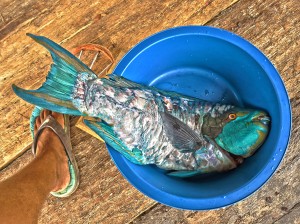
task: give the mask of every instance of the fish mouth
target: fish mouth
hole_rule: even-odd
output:
[[[261,123],[265,126],[269,126],[269,125],[271,121],[270,117],[265,113],[263,112],[258,114],[252,119],[254,122],[258,122]]]

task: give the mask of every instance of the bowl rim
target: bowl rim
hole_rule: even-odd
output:
[[[265,70],[276,90],[277,96],[281,103],[280,112],[283,114],[281,124],[283,124],[281,134],[278,142],[278,146],[275,151],[279,159],[269,162],[256,177],[249,181],[247,185],[241,187],[234,191],[222,196],[214,197],[209,199],[205,198],[191,198],[174,195],[168,193],[151,185],[138,177],[130,168],[128,171],[128,165],[122,155],[106,144],[110,155],[115,164],[124,177],[138,190],[147,196],[163,204],[181,209],[192,210],[208,210],[226,207],[246,198],[251,195],[264,185],[271,177],[279,166],[287,149],[291,133],[292,117],[291,108],[289,98],[283,82],[279,74],[274,66],[266,56],[255,46],[243,38],[233,33],[223,29],[207,26],[199,26],[193,25],[191,26],[181,26],[168,29],[156,33],[143,40],[136,45],[122,58],[114,69],[113,73],[122,76],[128,65],[141,53],[152,45],[169,38],[185,35],[203,35],[221,39],[227,41],[243,50],[247,53]]]

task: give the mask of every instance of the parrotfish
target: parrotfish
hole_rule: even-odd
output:
[[[20,97],[27,101],[40,107],[61,113],[99,118],[95,121],[85,120],[86,125],[96,132],[104,141],[132,162],[141,165],[154,164],[158,167],[167,170],[169,175],[179,177],[187,177],[205,173],[228,171],[237,167],[246,158],[252,155],[264,142],[268,134],[270,122],[270,116],[264,111],[260,110],[240,108],[236,106],[209,102],[196,98],[173,92],[166,91],[134,82],[120,76],[112,74],[105,78],[98,78],[93,71],[68,51],[45,37],[28,34],[32,38],[49,50],[54,61],[49,72],[46,80],[38,90],[25,90],[13,85],[14,92]]]

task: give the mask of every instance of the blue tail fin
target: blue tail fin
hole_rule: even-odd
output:
[[[15,85],[11,86],[16,94],[23,99],[28,102],[36,105],[53,111],[75,115],[82,115],[73,104],[73,95],[74,87],[78,78],[78,75],[83,73],[90,78],[94,79],[98,77],[83,63],[73,55],[69,52],[63,48],[52,41],[44,37],[40,36],[36,36],[31,34],[26,34],[49,50],[53,59],[53,63],[49,72],[46,80],[40,88],[36,90],[25,90],[20,88]]]

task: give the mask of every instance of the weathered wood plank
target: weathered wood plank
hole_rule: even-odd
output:
[[[300,67],[300,2],[297,0],[289,0],[282,2],[270,0],[243,0],[224,11],[207,24],[210,25],[220,27],[234,32],[249,40],[259,48],[269,57],[276,67],[285,83],[291,100],[293,116],[293,127],[291,139],[289,147],[284,159],[280,167],[272,178],[260,190],[250,197],[243,201],[227,208],[214,211],[201,212],[181,211],[158,204],[153,208],[132,222],[135,223],[147,223],[151,224],[160,223],[248,223],[299,223],[300,181],[300,158],[299,154],[300,146],[299,142],[300,134],[299,130],[300,124],[300,113],[299,109],[300,101],[299,95]]]
[[[0,169],[22,153],[24,148],[31,143],[31,139],[28,128],[30,114],[33,107],[14,96],[10,85],[14,83],[24,88],[33,89],[38,87],[44,80],[51,61],[49,54],[41,47],[25,36],[26,31],[33,33],[46,36],[61,44],[68,49],[75,47],[81,44],[91,42],[107,46],[114,55],[127,51],[135,44],[146,37],[161,30],[175,26],[193,24],[204,24],[215,16],[238,0],[192,1],[137,1],[105,0],[97,1],[92,0],[84,1],[58,0],[49,2],[32,0],[25,2],[3,0],[0,4],[0,113],[1,120],[0,127]],[[61,200],[49,197],[43,209],[40,222],[63,223],[127,223],[142,212],[155,204],[155,202],[145,197],[130,185],[119,173],[111,161],[103,144],[90,136],[73,127],[72,132],[72,142],[81,174],[81,183],[77,192],[70,198]],[[0,173],[0,179],[5,178],[31,160],[30,151],[26,153],[10,166]]]

